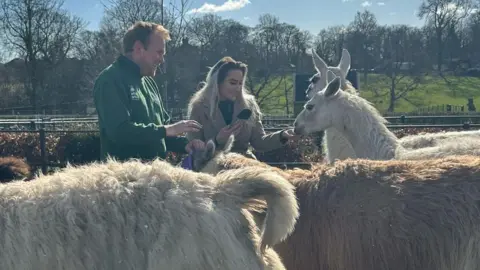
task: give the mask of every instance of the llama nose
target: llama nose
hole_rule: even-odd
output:
[[[304,129],[297,127],[294,128],[294,133],[298,135],[302,135],[303,130]]]
[[[304,128],[300,126],[299,126],[297,122],[294,122],[294,133],[298,135],[302,135],[302,134],[304,130]]]

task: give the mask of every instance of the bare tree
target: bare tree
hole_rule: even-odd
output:
[[[7,54],[7,50],[3,48],[3,47],[0,43],[0,64],[1,64],[7,61],[8,57]]]
[[[322,29],[317,36],[315,41],[315,45],[316,51],[322,59],[328,62],[326,63],[332,64],[338,57],[338,55],[341,55],[341,52],[344,47],[346,31],[346,27],[340,25],[338,26],[329,27],[326,29]]]
[[[201,60],[206,60],[206,59],[215,57],[217,55],[221,54],[221,52],[217,53],[217,49],[224,49],[219,38],[221,36],[224,29],[223,21],[221,17],[217,15],[211,14],[207,14],[200,17],[193,18],[189,24],[188,29],[189,36],[191,37],[190,41],[198,47],[201,55]],[[202,65],[207,63],[198,63]]]
[[[124,32],[132,25],[136,22],[141,20],[146,21],[162,22],[162,14],[163,6],[159,1],[155,0],[104,0],[105,13],[104,22],[108,21],[113,26],[120,31]]]
[[[480,10],[477,10],[477,12],[473,13],[469,18],[463,29],[464,34],[462,39],[465,43],[466,50],[468,54],[468,58],[478,63],[480,62],[480,50],[477,48],[480,48]]]
[[[471,0],[424,0],[420,7],[418,15],[421,19],[426,18],[429,25],[434,31],[436,43],[436,53],[437,51],[436,60],[437,68],[440,75],[442,75],[442,69],[444,57],[445,40],[450,27],[454,27],[456,25],[462,20],[468,16],[474,7],[475,3]]]
[[[305,49],[311,45],[311,36],[302,31],[295,26],[280,22],[278,18],[269,14],[265,14],[260,17],[259,24],[252,29],[250,35],[250,44],[248,53],[247,62],[252,71],[248,73],[247,82],[247,86],[250,90],[257,98],[259,104],[261,105],[267,101],[278,100],[282,99],[286,96],[285,91],[281,91],[281,86],[287,87],[287,92],[293,88],[292,84],[285,86],[285,82],[299,66],[303,66],[305,61]],[[283,107],[281,111],[285,111]]]
[[[416,55],[411,53],[415,50],[420,50],[422,49],[411,46],[415,44],[414,40],[419,38],[419,31],[413,28],[405,25],[395,25],[384,29],[384,47],[383,49],[384,53],[383,57],[384,61],[383,65],[385,73],[388,78],[388,89],[387,93],[389,96],[389,106],[387,110],[390,112],[394,112],[396,103],[399,99],[404,99],[408,101],[407,97],[408,93],[415,90],[421,82],[422,74],[419,69],[415,66],[416,62]]]
[[[191,0],[184,0],[176,1],[172,0],[167,3],[165,1],[151,0],[101,0],[104,4],[105,10],[105,14],[102,20],[102,25],[118,31],[120,35],[124,33],[128,27],[138,21],[150,21],[163,24],[172,34],[172,41],[168,43],[168,46],[175,48],[179,46],[186,32],[186,28],[188,23],[186,19],[186,15],[191,4]]]
[[[42,59],[58,60],[64,57],[70,50],[74,37],[82,27],[81,20],[68,14],[66,11],[62,10],[63,0],[0,0],[1,10],[1,24],[2,28],[5,32],[5,45],[9,47],[25,59],[27,78],[25,82],[26,92],[29,98],[31,107],[38,111],[37,94],[40,84],[43,79],[39,68],[39,64]]]
[[[367,10],[363,12],[357,12],[353,21],[349,26],[348,49],[357,55],[359,64],[363,69],[364,82],[367,83],[369,69],[372,69],[375,62],[375,58],[378,54],[378,45],[381,45],[377,42],[378,36],[379,38],[378,31],[379,29],[375,15]]]
[[[86,25],[85,22],[77,17],[71,17],[64,13],[56,12],[52,12],[51,15],[55,20],[48,30],[41,33],[43,37],[44,42],[39,49],[45,60],[51,65],[56,65],[62,62],[73,52],[74,46],[78,39],[80,34]]]

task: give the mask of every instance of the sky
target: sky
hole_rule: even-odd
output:
[[[347,25],[353,20],[357,11],[369,10],[375,14],[380,25],[395,24],[422,25],[416,14],[421,1],[417,0],[303,0],[199,0],[192,0],[189,16],[201,15],[206,12],[213,12],[225,18],[234,19],[248,25],[255,25],[258,21],[258,17],[262,14],[268,13],[279,17],[280,21],[293,24],[303,30],[307,30],[316,35],[321,29],[340,24]],[[65,0],[64,8],[88,22],[88,29],[97,30],[103,13],[103,6],[100,0]],[[164,0],[165,4],[171,0]]]

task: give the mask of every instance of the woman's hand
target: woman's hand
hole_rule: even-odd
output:
[[[245,121],[239,120],[237,122],[232,125],[228,125],[221,129],[217,135],[216,138],[217,143],[220,144],[225,144],[232,133],[235,137],[236,136],[239,134],[243,127]]]
[[[295,140],[300,138],[302,136],[297,134],[295,134],[293,129],[286,129],[288,130],[284,130],[281,134],[282,139],[289,140]]]

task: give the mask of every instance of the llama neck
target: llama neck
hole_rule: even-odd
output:
[[[343,133],[332,127],[325,130],[324,143],[326,150],[326,158],[329,163],[333,163],[336,160],[343,160],[349,158],[356,158],[355,152],[347,138],[345,138]]]
[[[374,111],[373,108],[358,108],[359,104],[355,104],[355,106],[347,106],[344,110],[344,116],[341,122],[343,126],[335,127],[340,130],[350,142],[355,152],[357,158],[361,158],[383,160],[393,159],[395,156],[395,151],[399,145],[398,140],[394,134],[389,130],[383,122],[383,118]]]

